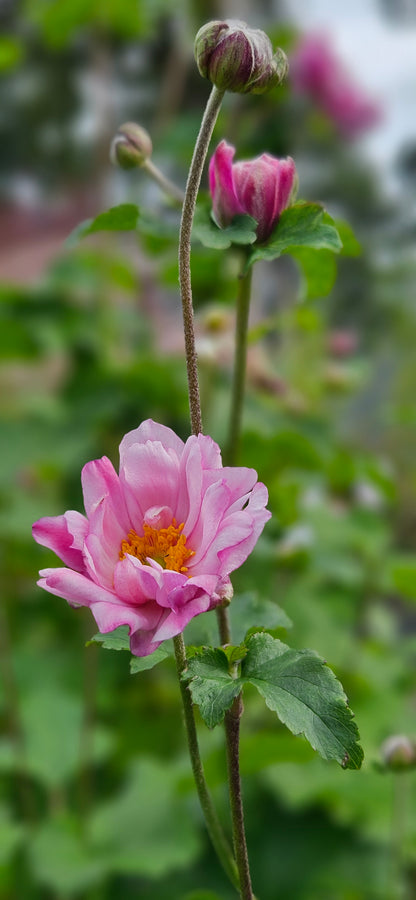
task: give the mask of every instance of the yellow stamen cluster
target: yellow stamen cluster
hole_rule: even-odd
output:
[[[144,522],[143,527],[144,535],[139,537],[134,530],[129,531],[127,538],[122,541],[119,556],[122,560],[126,554],[133,555],[145,564],[148,556],[156,561],[164,568],[183,573],[188,572],[186,562],[195,552],[186,547],[187,536],[183,534],[184,522],[178,526],[174,518],[171,525],[167,528],[156,529]]]

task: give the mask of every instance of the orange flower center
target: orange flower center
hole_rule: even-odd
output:
[[[169,527],[156,529],[144,522],[143,527],[144,535],[139,537],[134,530],[130,530],[126,539],[122,541],[119,556],[122,560],[126,554],[134,556],[145,564],[148,556],[158,562],[163,568],[186,574],[188,570],[185,564],[190,557],[194,555],[194,551],[186,547],[186,537],[183,533],[184,523],[177,526],[175,518]]]

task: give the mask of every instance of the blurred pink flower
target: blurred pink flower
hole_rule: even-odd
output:
[[[331,355],[338,358],[343,358],[351,356],[357,351],[359,342],[357,331],[346,329],[335,329],[329,333],[328,340],[328,348]]]
[[[266,153],[254,159],[233,164],[235,149],[224,140],[219,144],[210,161],[209,170],[209,185],[212,198],[214,215],[219,226],[224,227],[231,223],[234,216],[241,214],[248,214],[258,221],[257,234],[258,242],[266,241],[281,214],[293,201],[297,192],[298,180],[294,161],[290,158],[278,159]]]
[[[331,120],[342,135],[352,138],[372,127],[380,120],[381,108],[353,83],[349,74],[333,51],[327,38],[323,35],[309,34],[302,37],[291,57],[290,64],[291,79],[295,90],[307,94]]]
[[[256,470],[240,467],[223,467],[219,447],[208,435],[191,436],[185,443],[169,428],[148,420],[123,438],[120,447],[120,472],[118,476],[107,457],[87,463],[81,472],[86,516],[71,510],[60,516],[42,518],[33,525],[33,536],[37,542],[53,550],[67,567],[41,570],[39,586],[67,600],[72,607],[89,606],[101,633],[108,633],[123,624],[129,627],[131,651],[137,656],[146,656],[156,649],[161,642],[180,633],[193,617],[214,607],[233,594],[229,574],[243,563],[253,548],[270,514],[265,508],[268,498],[266,486],[257,482]]]

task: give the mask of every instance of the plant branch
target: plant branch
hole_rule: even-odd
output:
[[[248,323],[251,293],[252,267],[250,267],[246,273],[239,276],[239,289],[237,299],[235,356],[234,363],[231,410],[228,437],[224,458],[227,465],[234,465],[237,459],[241,430],[246,374],[247,340]]]
[[[142,165],[142,169],[157,183],[161,190],[173,199],[176,203],[183,204],[184,198],[184,193],[176,184],[166,177],[162,171],[148,158]]]
[[[245,831],[239,760],[239,747],[240,721],[243,711],[242,693],[235,698],[231,707],[225,714],[225,724],[230,804],[233,828],[233,841],[239,876],[240,886],[240,893],[242,900],[254,900],[251,883]]]
[[[204,164],[213,130],[219,111],[223,97],[223,93],[213,86],[205,111],[196,143],[192,159],[187,182],[181,220],[179,244],[179,277],[183,314],[189,398],[192,433],[197,435],[202,432],[202,421],[193,318],[193,311],[190,260],[191,246],[191,233],[196,202]]]
[[[200,755],[192,701],[188,686],[182,677],[187,667],[186,650],[182,634],[178,634],[174,639],[175,657],[183,706],[188,745],[193,774],[201,807],[204,815],[208,832],[217,855],[225,871],[233,885],[239,890],[239,880],[237,867],[229,845],[217,816],[207,785]]]

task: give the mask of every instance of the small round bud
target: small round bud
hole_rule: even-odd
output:
[[[113,164],[119,166],[124,169],[129,169],[143,166],[145,162],[149,159],[152,153],[152,142],[149,134],[144,128],[131,121],[120,126],[111,144],[110,153],[110,159]]]
[[[386,739],[381,747],[381,753],[385,766],[390,769],[397,770],[403,770],[415,766],[416,762],[416,747],[414,742],[405,735],[393,735]]]
[[[263,31],[250,28],[246,23],[236,20],[210,21],[198,31],[195,41],[195,57],[200,74],[211,81],[219,90],[243,93],[263,93],[280,84],[288,74],[288,62],[285,54],[279,47],[274,54],[270,40]]]

